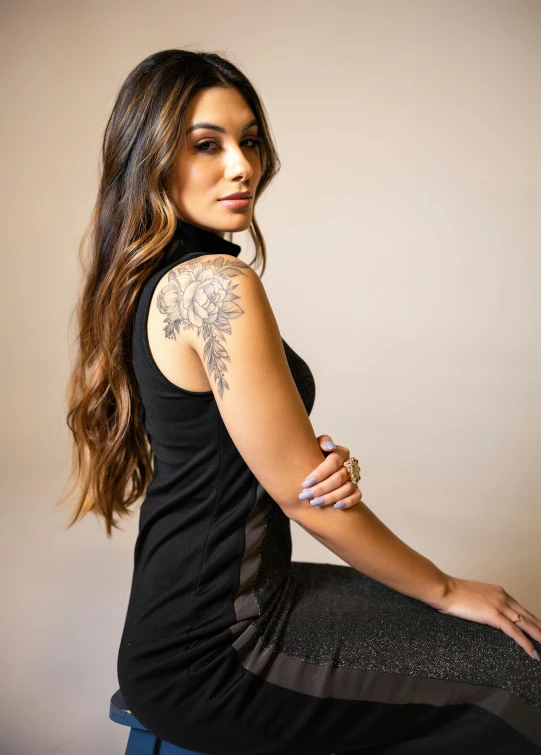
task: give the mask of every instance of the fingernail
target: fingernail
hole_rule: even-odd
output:
[[[534,650],[533,653],[534,657],[539,661],[541,662],[541,657],[538,651],[536,650]]]
[[[324,442],[323,440],[323,445],[326,449],[331,450],[335,449],[336,448],[335,444],[331,441],[329,440],[325,440]]]
[[[317,497],[310,501],[310,504],[313,505],[319,505],[324,503],[325,501],[324,497],[320,497]]]
[[[302,492],[298,495],[299,500],[300,499],[306,499],[311,498],[315,495],[314,494],[313,490],[306,490]]]
[[[338,508],[337,509],[346,507],[346,502],[344,501],[338,501],[334,506],[334,508]]]
[[[305,480],[302,484],[303,487],[308,487],[316,484],[317,483],[317,479],[315,477],[311,476]]]

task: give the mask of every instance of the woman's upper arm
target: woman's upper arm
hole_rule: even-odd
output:
[[[195,282],[187,292],[186,311],[194,327],[184,331],[188,341],[200,357],[213,391],[223,421],[240,454],[259,482],[290,518],[295,519],[295,512],[306,505],[306,501],[298,499],[302,481],[325,458],[318,444],[309,418],[290,371],[278,326],[261,279],[254,270],[237,258],[227,255],[210,255],[204,260],[209,265],[203,268],[204,281],[200,286]]]

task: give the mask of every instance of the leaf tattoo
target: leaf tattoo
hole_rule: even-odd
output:
[[[243,261],[217,257],[205,260],[198,259],[191,263],[184,263],[179,269],[169,271],[168,282],[161,290],[157,298],[157,306],[160,312],[165,315],[164,333],[167,338],[175,338],[181,327],[185,330],[195,328],[199,337],[202,332],[205,343],[203,354],[206,361],[209,375],[213,375],[217,383],[220,397],[223,397],[224,388],[230,389],[224,375],[227,370],[226,361],[231,361],[227,351],[217,338],[225,341],[224,333],[231,333],[230,320],[239,316],[245,312],[236,302],[240,297],[233,293],[238,284],[232,285],[230,279],[238,275],[245,275],[242,269],[248,267]]]

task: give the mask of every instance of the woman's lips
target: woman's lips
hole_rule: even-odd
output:
[[[242,209],[246,208],[251,204],[252,197],[244,199],[224,199],[218,200],[219,202],[230,209]]]

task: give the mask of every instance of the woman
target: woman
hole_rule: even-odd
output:
[[[309,366],[283,341],[259,276],[251,264],[265,269],[265,245],[254,215],[256,202],[280,167],[262,104],[252,85],[234,65],[219,55],[168,49],[142,60],[123,83],[105,132],[101,183],[93,218],[92,254],[79,304],[79,358],[70,383],[68,423],[75,440],[75,466],[82,492],[69,527],[90,510],[104,519],[107,534],[143,495],[130,598],[118,656],[119,686],[131,711],[151,732],[176,745],[214,755],[327,755],[341,752],[403,755],[473,753],[528,755],[541,752],[541,622],[500,586],[451,577],[401,541],[361,502],[357,460],[326,436],[315,439],[309,418],[316,392]],[[291,518],[352,566],[291,562]],[[249,229],[257,253],[249,266],[237,258],[241,248],[224,234]]]

